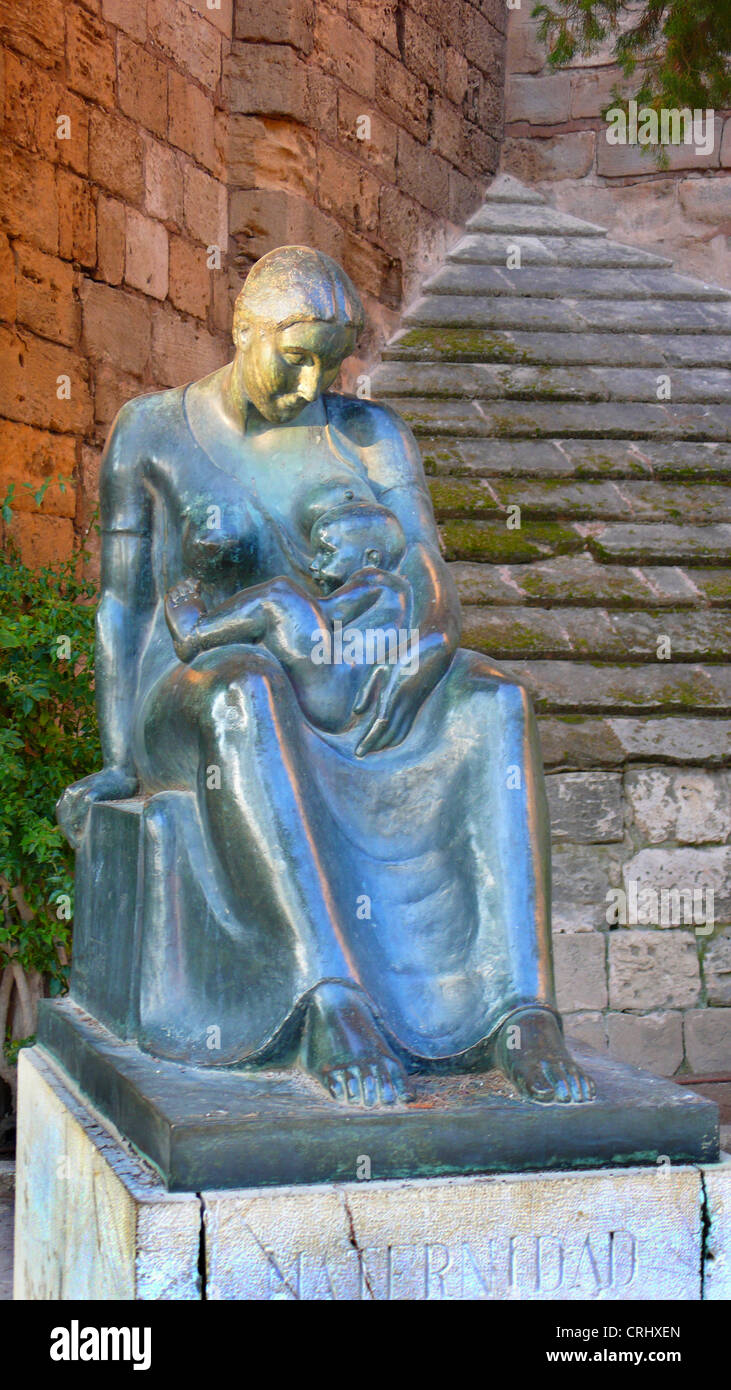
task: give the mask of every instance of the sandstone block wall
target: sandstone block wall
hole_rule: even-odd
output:
[[[231,0],[210,8],[205,0],[32,0],[4,0],[1,10],[3,135],[0,180],[0,494],[15,482],[15,535],[29,563],[46,563],[70,554],[95,505],[99,456],[108,427],[119,405],[133,395],[198,377],[227,359],[229,338],[228,239],[222,70],[230,46]],[[53,487],[39,512],[23,483],[60,474],[72,480],[64,493]],[[209,246],[220,247],[220,269],[209,269]]]
[[[497,168],[502,124],[504,31],[508,14],[502,0],[289,0],[238,0],[225,92],[230,114],[231,231],[238,274],[272,245],[300,240],[319,247],[339,259],[363,293],[370,325],[359,358],[348,365],[349,383],[397,324],[398,312],[428,267],[440,260],[448,241],[480,201],[488,175]]]
[[[554,822],[554,894],[556,966],[560,1003],[567,1012],[567,1029],[619,1058],[661,1073],[728,1074],[731,1067],[731,928],[729,831],[731,827],[730,774],[700,764],[681,769],[669,764],[604,773],[598,770],[549,776]],[[716,113],[712,155],[700,156],[688,145],[674,148],[664,171],[638,147],[608,144],[602,111],[623,82],[608,45],[594,57],[551,72],[526,0],[509,14],[506,56],[505,133],[501,156],[502,168],[546,194],[554,207],[608,228],[611,238],[666,255],[677,269],[719,285],[731,286],[731,113]],[[630,884],[676,895],[679,905],[695,886],[713,891],[713,924],[695,923],[685,915],[663,925],[649,917],[611,931],[606,919],[606,894],[612,888],[628,889]]]
[[[100,447],[118,406],[135,394],[202,376],[228,357],[231,300],[251,262],[274,245],[300,240],[339,257],[364,294],[371,327],[360,358],[348,366],[348,385],[395,325],[402,301],[481,197],[487,178],[497,165],[502,118],[505,4],[499,0],[79,0],[3,0],[0,16],[4,129],[0,208],[0,496],[15,482],[15,534],[26,560],[39,564],[69,554],[95,506]],[[23,483],[58,474],[72,480],[65,492],[51,488],[40,512]]]
[[[571,66],[554,73],[546,64],[546,48],[536,39],[537,22],[531,18],[532,4],[525,0],[509,13],[506,59],[505,119],[502,167],[508,172],[550,194],[555,207],[605,226],[615,239],[650,248],[674,261],[677,268],[717,284],[731,287],[731,257],[729,251],[731,220],[731,112],[717,113],[712,154],[697,155],[692,146],[679,145],[670,151],[667,171],[637,146],[607,144],[602,110],[611,102],[614,85],[624,88],[621,73],[611,62],[611,44],[590,59],[576,60]],[[628,94],[638,85],[630,82]]]

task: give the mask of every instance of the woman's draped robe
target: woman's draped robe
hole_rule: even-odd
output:
[[[365,990],[395,1044],[417,1059],[455,1059],[491,1034],[512,1010],[529,1003],[555,1009],[551,968],[547,813],[535,724],[526,694],[476,654],[461,649],[422,706],[407,737],[395,748],[355,757],[364,722],[345,733],[327,734],[308,725],[279,663],[260,648],[236,646],[205,653],[186,668],[175,657],[161,606],[166,590],[185,576],[198,576],[212,600],[284,572],[301,580],[313,515],[352,497],[376,498],[408,520],[409,496],[429,511],[428,494],[412,440],[409,452],[369,448],[367,419],[382,407],[336,395],[319,398],[289,425],[246,431],[234,449],[207,402],[206,383],[129,403],[110,436],[102,472],[102,530],[138,534],[149,546],[149,616],[133,709],[134,754],[145,803],[140,941],[139,1042],[157,1055],[216,1066],[281,1056],[308,992],[324,979],[350,980]],[[215,801],[217,775],[238,818],[233,852]],[[205,734],[213,720],[224,755],[222,768],[211,763]]]

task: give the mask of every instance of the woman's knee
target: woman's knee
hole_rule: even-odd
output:
[[[498,711],[503,719],[513,720],[518,719],[525,721],[532,718],[533,712],[531,697],[525,686],[491,665],[487,659],[476,656],[469,671],[469,687],[470,697],[473,702]]]
[[[193,663],[198,676],[204,676],[205,696],[201,713],[208,731],[222,732],[240,724],[254,714],[258,718],[287,699],[292,690],[281,667],[275,658],[262,649],[241,647],[218,654],[218,660]]]

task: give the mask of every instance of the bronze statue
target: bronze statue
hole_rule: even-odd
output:
[[[329,391],[363,325],[362,305],[348,277],[328,256],[301,246],[272,250],[253,267],[235,305],[233,363],[186,387],[131,400],[119,413],[106,446],[101,483],[102,599],[98,615],[96,679],[105,768],[63,794],[58,817],[73,845],[84,845],[92,803],[142,797],[147,838],[135,1039],[146,1051],[182,1062],[231,1067],[302,1065],[341,1102],[367,1106],[408,1101],[410,1072],[498,1068],[533,1101],[588,1101],[595,1088],[567,1051],[554,999],[550,934],[550,844],[540,755],[529,697],[480,655],[459,649],[460,605],[440,549],[418,449],[407,426],[389,407]]]

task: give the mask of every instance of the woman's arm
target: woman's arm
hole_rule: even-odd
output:
[[[133,713],[137,689],[140,657],[155,604],[151,565],[151,504],[140,473],[140,427],[137,419],[139,402],[133,401],[121,410],[113,426],[102,460],[100,494],[102,545],[101,599],[96,618],[95,687],[104,768],[66,789],[57,806],[57,818],[68,839],[77,848],[84,832],[90,807],[94,801],[119,799],[134,794],[138,784],[132,751]]]
[[[407,734],[420,707],[445,672],[458,645],[461,629],[461,613],[456,588],[440,552],[439,539],[418,446],[408,426],[390,408],[366,401],[351,405],[348,433],[349,441],[357,446],[379,500],[396,514],[407,537],[407,549],[399,565],[399,573],[410,582],[413,596],[411,626],[418,631],[418,662],[381,668],[366,679],[356,702],[356,712],[373,711],[357,751],[359,755],[398,744]]]

